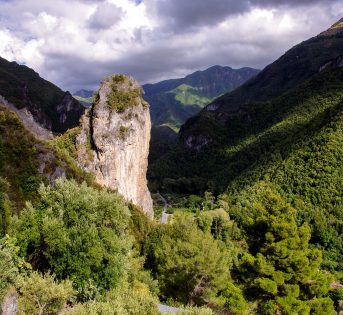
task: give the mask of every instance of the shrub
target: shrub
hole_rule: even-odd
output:
[[[48,314],[54,315],[59,313],[59,312],[74,293],[71,281],[66,280],[59,283],[55,282],[54,276],[49,274],[41,275],[34,271],[30,276],[24,277],[19,277],[17,284],[20,293],[18,302],[20,314],[26,315],[35,314],[39,315]]]
[[[140,103],[138,99],[140,97],[141,93],[140,89],[136,88],[131,88],[127,90],[118,86],[125,81],[125,75],[116,75],[112,77],[111,88],[110,92],[107,96],[107,104],[110,109],[115,111],[118,113],[123,113],[128,107],[136,106]]]
[[[34,206],[28,203],[17,223],[17,237],[21,252],[34,267],[43,272],[50,270],[60,279],[70,278],[81,291],[91,282],[100,290],[113,288],[127,275],[129,259],[128,255],[131,249],[131,239],[127,234],[129,219],[129,211],[121,197],[105,190],[98,191],[84,184],[78,185],[74,180],[58,179],[54,187],[42,185],[39,190],[40,202]]]

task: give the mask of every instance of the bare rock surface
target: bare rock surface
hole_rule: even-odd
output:
[[[15,315],[18,313],[17,298],[17,294],[15,290],[16,289],[11,289],[5,297],[3,301],[3,303],[1,307],[1,311],[0,314],[3,315]]]
[[[119,75],[105,78],[99,90],[95,103],[85,114],[81,120],[81,132],[77,139],[78,157],[78,163],[84,170],[95,174],[96,182],[101,185],[117,191],[127,200],[142,208],[147,215],[153,216],[153,208],[152,199],[147,186],[146,174],[148,162],[151,123],[148,105],[141,96],[141,88],[132,77]]]
[[[31,131],[38,139],[43,140],[48,140],[53,138],[53,135],[51,131],[45,128],[37,122],[36,121],[31,113],[26,107],[21,109],[17,109],[17,107],[13,104],[7,101],[4,97],[0,95],[0,103],[7,107],[9,109],[13,111],[17,114],[27,130]]]

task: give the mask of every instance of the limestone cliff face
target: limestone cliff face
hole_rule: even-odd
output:
[[[149,216],[153,216],[152,201],[147,185],[146,175],[148,160],[151,124],[148,104],[141,98],[141,88],[133,78],[117,75],[105,79],[102,83],[97,96],[95,104],[86,112],[81,121],[81,132],[77,139],[78,153],[78,164],[84,169],[95,174],[97,182],[101,185],[117,191],[127,200],[143,208],[144,212]]]

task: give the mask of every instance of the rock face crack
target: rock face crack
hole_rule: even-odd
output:
[[[95,143],[94,138],[94,132],[93,121],[94,109],[94,105],[90,107],[89,114],[89,143],[92,150],[96,153],[98,160],[100,160],[100,153]]]
[[[140,207],[149,216],[153,216],[152,201],[147,185],[146,174],[148,162],[151,123],[149,110],[147,105],[141,97],[141,89],[137,82],[131,77],[115,76],[104,79],[98,92],[97,100],[81,119],[81,132],[77,139],[78,153],[78,164],[87,171],[95,174],[96,181],[101,185],[117,191],[127,200]]]

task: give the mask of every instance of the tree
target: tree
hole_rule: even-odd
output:
[[[243,314],[247,314],[248,308],[248,304],[245,298],[241,289],[233,284],[234,283],[228,283],[227,286],[226,290],[223,292],[222,296],[223,296],[225,300],[225,304],[224,305],[229,311],[233,312],[238,315]]]
[[[296,223],[296,211],[271,189],[263,187],[261,198],[254,206],[258,214],[254,224],[250,230],[250,251],[256,255],[244,254],[241,260],[241,274],[246,282],[248,294],[253,295],[257,300],[261,300],[260,309],[260,314],[274,314],[279,310],[283,314],[324,314],[319,311],[325,309],[327,314],[334,314],[333,302],[327,297],[332,279],[330,274],[320,269],[322,258],[321,252],[309,246],[311,231],[307,224],[298,227]]]
[[[35,314],[39,315],[48,314],[54,315],[59,313],[67,301],[73,294],[72,282],[66,280],[59,283],[55,282],[54,276],[49,274],[41,275],[37,272],[33,272],[28,277],[19,277],[17,284],[20,293],[19,300],[19,308],[20,314],[27,315]]]
[[[114,288],[127,274],[129,259],[129,253],[132,246],[131,239],[128,233],[129,211],[121,197],[105,190],[99,191],[89,187],[85,184],[79,185],[73,180],[59,179],[54,187],[42,185],[39,190],[40,201],[34,206],[30,202],[22,212],[17,225],[17,239],[21,249],[21,253],[32,265],[36,269],[42,272],[52,271],[59,280],[69,278],[79,288],[79,292],[84,292],[90,285],[100,290]]]
[[[8,288],[12,285],[12,287],[15,283],[19,273],[19,269],[26,266],[25,262],[20,258],[19,259],[18,254],[19,248],[15,244],[16,240],[7,236],[0,240],[0,305]]]
[[[0,177],[0,237],[1,237],[5,236],[8,232],[9,224],[10,224],[11,212],[11,208],[10,201],[7,194],[9,187],[9,185],[7,181]]]
[[[220,290],[224,289],[230,277],[229,271],[230,267],[230,257],[223,242],[215,240],[210,233],[206,233],[199,229],[193,215],[176,213],[174,216],[171,224],[157,227],[149,236],[147,247],[147,266],[151,268],[159,282],[162,295],[164,298],[171,297],[179,302],[188,303],[194,303],[200,305],[216,297],[216,295]]]

